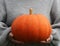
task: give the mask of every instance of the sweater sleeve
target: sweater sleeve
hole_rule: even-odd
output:
[[[0,45],[4,43],[7,37],[8,32],[9,33],[11,28],[6,25],[5,22],[6,18],[4,17],[6,17],[6,13],[5,6],[3,5],[5,5],[3,0],[0,0]]]
[[[57,46],[60,46],[60,0],[54,0],[53,3],[51,11],[51,15],[52,25],[52,32],[53,30],[52,34],[53,38],[52,42]]]

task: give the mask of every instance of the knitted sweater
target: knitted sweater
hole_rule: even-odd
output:
[[[60,46],[59,42],[60,44],[60,0],[0,0],[0,46],[13,46],[13,43],[9,41],[8,37],[8,33],[11,31],[10,27],[14,19],[18,16],[22,14],[28,14],[30,8],[34,8],[33,9],[34,12],[32,13],[36,14],[40,14],[40,13],[45,15],[47,17],[51,24],[52,28],[52,34],[51,35],[53,36],[53,40],[52,41],[54,45],[59,46]],[[21,46],[17,44],[16,46]],[[32,46],[31,44],[30,46]],[[57,40],[54,40],[55,39]],[[25,44],[25,46],[26,46],[26,45]],[[29,46],[29,45],[28,44],[28,46]],[[34,46],[35,46],[35,45],[34,44]]]

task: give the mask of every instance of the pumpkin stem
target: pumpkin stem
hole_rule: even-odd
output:
[[[32,13],[32,8],[30,8],[29,13],[30,11],[30,16]]]

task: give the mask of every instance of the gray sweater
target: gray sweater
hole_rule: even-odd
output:
[[[52,34],[51,35],[53,36],[53,40],[52,41],[54,45],[59,46],[60,46],[60,0],[0,0],[0,46],[13,46],[13,43],[9,41],[8,37],[8,33],[12,30],[11,29],[10,27],[14,19],[18,16],[22,14],[28,14],[29,13],[29,9],[32,8],[33,8],[33,13],[36,14],[40,14],[40,13],[45,15],[47,17],[51,24],[52,28]],[[21,45],[17,45],[15,46],[19,46]],[[55,39],[55,40],[54,41],[54,39]],[[28,46],[29,46],[29,45],[28,44]]]

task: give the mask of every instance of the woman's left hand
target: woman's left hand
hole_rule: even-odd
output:
[[[43,41],[39,41],[42,43],[50,43],[53,38],[51,34],[50,36],[47,40]]]

